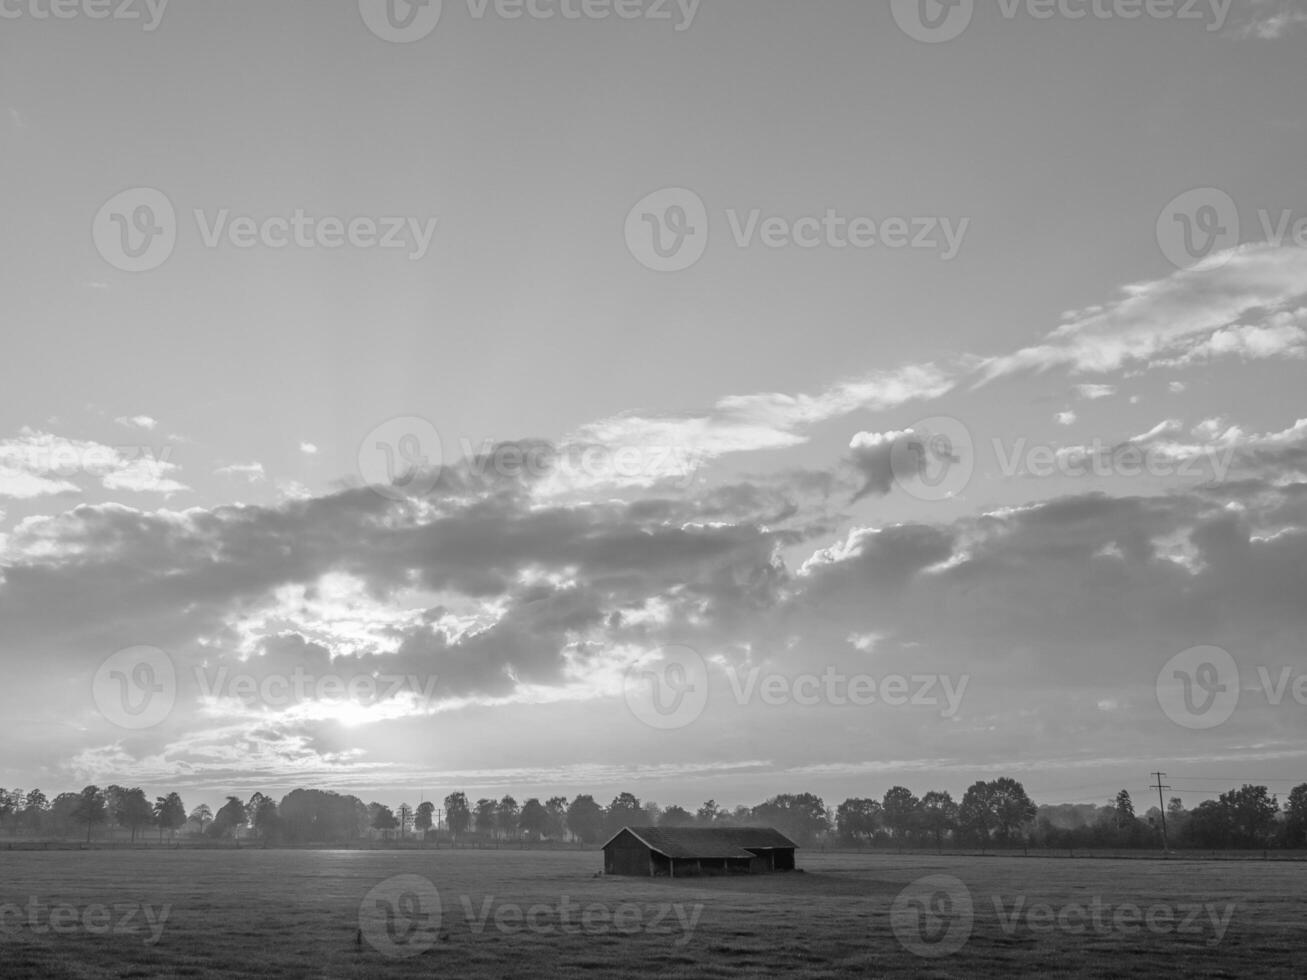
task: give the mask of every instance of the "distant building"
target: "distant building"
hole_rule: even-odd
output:
[[[712,828],[677,828],[625,827],[603,845],[605,874],[633,876],[665,876],[675,877],[717,873],[759,873],[794,870],[797,845],[774,829],[750,827]]]

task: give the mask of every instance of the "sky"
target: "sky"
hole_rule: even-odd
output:
[[[633,793],[665,804],[754,803],[780,792],[879,797],[893,785],[961,792],[974,780],[1012,774],[1041,802],[1104,801],[1125,786],[1140,799],[1158,768],[1188,804],[1250,779],[1283,794],[1306,777],[1307,637],[1307,199],[1306,4],[1279,0],[807,3],[774,0],[402,1],[4,0],[0,5],[0,167],[7,201],[0,237],[0,727],[0,785],[60,791],[110,781],[201,801],[316,785],[394,804],[422,797]]]

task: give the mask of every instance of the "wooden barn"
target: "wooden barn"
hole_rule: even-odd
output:
[[[603,845],[605,874],[633,876],[660,876],[679,877],[699,874],[758,873],[795,870],[796,844],[774,829],[751,827],[716,828],[677,828],[625,827]]]

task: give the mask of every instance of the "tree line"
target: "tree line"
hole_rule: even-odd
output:
[[[1036,806],[1019,781],[1006,777],[972,784],[958,802],[946,791],[930,791],[919,797],[903,786],[893,787],[880,798],[850,798],[831,809],[814,793],[779,794],[758,805],[723,808],[711,799],[692,810],[676,805],[663,807],[624,791],[604,806],[591,795],[532,797],[519,804],[515,797],[469,799],[463,791],[448,794],[439,810],[433,801],[391,806],[325,790],[295,789],[278,801],[258,791],[246,800],[231,795],[215,814],[205,803],[188,812],[177,792],[151,799],[139,788],[89,786],[48,799],[40,790],[0,789],[0,826],[10,834],[56,837],[126,831],[132,841],[149,832],[165,837],[251,838],[270,843],[305,844],[347,842],[365,837],[443,839],[456,843],[556,841],[595,845],[628,825],[673,827],[772,826],[806,847],[816,844],[913,847],[1160,848],[1164,821],[1170,846],[1214,849],[1307,847],[1307,782],[1292,790],[1283,807],[1264,786],[1244,785],[1186,811],[1179,797],[1171,798],[1164,818],[1156,806],[1140,817],[1124,788],[1104,806],[1073,804]]]
[[[1164,834],[1166,846],[1214,850],[1290,848],[1307,848],[1307,783],[1295,787],[1283,805],[1265,786],[1243,785],[1187,811],[1179,797],[1171,797],[1164,816],[1157,806],[1138,816],[1129,792],[1124,788],[1104,805],[1070,804],[1036,806],[1016,779],[1002,778],[973,784],[958,802],[946,791],[930,791],[919,798],[904,786],[891,788],[882,799],[848,799],[835,810],[834,833],[841,842],[863,845],[986,847],[1014,846],[1065,849],[1121,848],[1161,848]]]

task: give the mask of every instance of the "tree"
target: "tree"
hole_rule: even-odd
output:
[[[228,796],[226,802],[214,817],[210,831],[212,835],[219,837],[234,836],[239,829],[248,824],[248,815],[244,804],[237,796]]]
[[[106,822],[108,815],[104,796],[101,790],[96,785],[90,785],[83,789],[73,815],[75,821],[87,827],[87,842],[90,843],[92,827]]]
[[[119,794],[118,807],[115,817],[119,825],[130,829],[132,842],[135,842],[139,830],[153,822],[153,810],[144,792],[139,788],[133,788]]]
[[[590,844],[597,842],[604,830],[605,822],[605,813],[591,795],[578,795],[567,808],[567,825],[570,832],[583,843]]]
[[[466,832],[471,822],[471,813],[467,798],[463,792],[456,792],[447,796],[444,800],[444,804],[446,825],[455,840],[462,834]]]
[[[414,816],[414,828],[425,837],[433,826],[435,805],[430,801],[423,801],[418,807]]]
[[[66,835],[76,822],[74,814],[81,800],[80,793],[65,792],[58,795],[51,804],[48,814],[48,819],[55,833],[62,837]]]
[[[475,829],[480,834],[490,835],[494,830],[496,822],[496,812],[497,806],[496,801],[486,798],[482,798],[477,801],[475,808]]]
[[[567,818],[568,800],[562,796],[555,796],[546,801],[545,807],[547,815],[547,836],[552,839],[562,839],[567,831]]]
[[[371,818],[370,824],[372,828],[381,832],[384,839],[389,839],[391,833],[399,826],[399,822],[391,808],[375,802],[368,805]]]
[[[186,821],[186,814],[184,806],[178,794],[174,792],[165,797],[158,797],[152,809],[155,824],[159,827],[161,841],[164,832],[168,831],[171,837]]]
[[[1116,816],[1116,822],[1119,829],[1125,829],[1133,825],[1135,818],[1135,812],[1132,800],[1129,793],[1125,788],[1117,793],[1113,804]]]
[[[635,795],[624,791],[614,798],[607,811],[607,831],[609,835],[615,834],[626,826],[638,826],[642,824],[645,816],[640,801]]]
[[[546,834],[548,827],[548,814],[544,806],[538,798],[529,798],[523,805],[518,820],[518,824],[522,832],[531,840],[538,840]]]
[[[819,835],[829,830],[829,821],[823,800],[812,793],[782,794],[774,797],[754,808],[751,815],[754,821],[773,826],[801,845],[808,844]]]
[[[836,812],[836,830],[840,839],[848,843],[861,844],[871,842],[880,826],[882,807],[878,801],[865,798],[849,798],[838,806]]]
[[[102,795],[106,808],[106,821],[110,827],[121,825],[117,815],[121,812],[124,797],[128,790],[116,784],[112,784],[102,789]]]
[[[189,819],[198,823],[200,827],[200,832],[203,836],[207,824],[212,821],[213,817],[212,812],[207,804],[199,804],[191,813]]]
[[[35,833],[39,833],[44,818],[49,806],[47,799],[44,793],[37,788],[27,793],[23,801],[22,817],[25,824]]]
[[[18,805],[14,794],[0,786],[0,824],[7,823],[11,823],[18,809]],[[21,792],[15,791],[19,799],[21,799]]]
[[[721,812],[715,800],[710,799],[703,804],[696,812],[696,822],[703,826],[710,826],[718,820]]]
[[[356,797],[322,790],[297,789],[284,796],[277,807],[280,830],[287,841],[321,843],[353,840],[367,834],[370,828],[372,815],[367,806]]]
[[[1286,846],[1293,848],[1301,847],[1307,844],[1307,782],[1293,788],[1290,792],[1285,805],[1285,838]]]
[[[405,802],[401,802],[396,812],[399,823],[400,839],[407,837],[409,827],[413,821],[413,810],[411,806]]]
[[[266,840],[279,830],[279,818],[278,809],[275,801],[260,792],[255,792],[246,805],[246,811],[249,817],[250,824],[257,837]]]
[[[1253,847],[1266,847],[1269,843],[1279,811],[1277,798],[1269,793],[1265,786],[1246,785],[1221,795],[1218,802],[1228,810],[1230,826],[1236,846]]]
[[[1197,847],[1216,849],[1230,847],[1234,841],[1234,832],[1229,807],[1219,801],[1207,800],[1202,802],[1190,812],[1186,833],[1186,840]]]
[[[995,822],[991,789],[991,785],[978,780],[966,791],[959,806],[958,819],[959,829],[965,832],[969,838],[980,844],[983,849],[990,839],[991,829]]]
[[[942,849],[943,840],[946,835],[955,829],[958,818],[958,806],[947,791],[929,791],[921,798],[921,810],[922,826],[933,838],[938,849]]]
[[[519,806],[516,800],[510,795],[505,795],[495,807],[495,825],[501,836],[506,839],[513,839],[517,837],[519,814]]]
[[[696,817],[680,806],[674,804],[667,807],[662,813],[659,826],[668,827],[684,827],[693,825]]]
[[[1029,798],[1021,783],[1008,777],[1002,777],[989,784],[991,808],[998,839],[1005,843],[1009,841],[1013,834],[1033,821],[1038,809]]]
[[[895,839],[901,844],[916,829],[919,818],[920,801],[905,787],[895,786],[885,794],[882,806],[884,822]]]

